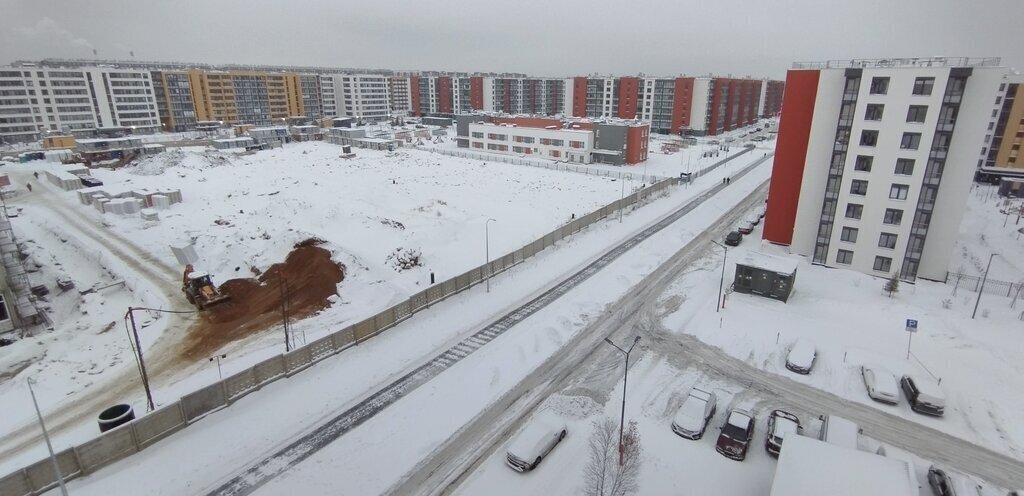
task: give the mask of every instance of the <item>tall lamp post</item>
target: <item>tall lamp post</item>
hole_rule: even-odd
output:
[[[978,293],[975,306],[972,315],[972,319],[974,319],[979,305],[981,296],[984,288],[992,261],[994,257],[998,253],[992,253],[988,262]]]
[[[485,221],[485,254],[487,270],[486,279],[486,292],[490,292],[490,285],[489,283],[491,272],[489,253],[489,222],[497,220],[490,218]]]
[[[718,241],[711,240],[711,242],[723,248],[723,261],[722,272],[720,280],[720,284],[718,300],[716,307],[716,313],[720,312],[722,305],[722,295],[724,284],[724,278],[726,266],[727,254],[727,246],[717,242]]]
[[[59,485],[62,495],[67,496],[68,492],[65,485],[64,478],[61,472],[57,459],[53,450],[49,435],[44,422],[32,385],[31,377],[26,380],[43,434],[48,450],[49,454]]]
[[[637,335],[628,350],[624,350],[609,339],[605,337],[604,341],[615,348],[619,351],[624,354],[625,361],[624,376],[623,395],[620,422],[619,456],[619,461],[620,467],[624,462],[623,439],[624,425],[624,418],[626,395],[626,389],[628,377],[628,368],[629,356],[632,350],[641,339],[640,335]]]

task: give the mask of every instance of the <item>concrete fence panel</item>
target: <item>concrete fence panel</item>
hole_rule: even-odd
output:
[[[329,355],[333,354],[336,349],[336,345],[333,334],[315,340],[300,349],[308,349],[310,363],[314,363]]]
[[[106,432],[95,438],[75,448],[80,462],[83,475],[91,473],[108,464],[125,457],[137,451],[136,445],[132,431],[128,425],[123,425],[119,427]]]
[[[469,273],[470,273],[470,280],[471,284],[477,283],[483,280],[483,267],[476,267],[471,269]]]
[[[186,421],[190,423],[199,418],[213,411],[221,408],[227,405],[227,396],[224,383],[220,381],[183,396],[180,401],[182,405],[182,411]]]
[[[517,264],[522,262],[526,257],[525,252],[525,248],[521,248],[513,252],[513,264]]]
[[[525,245],[519,250],[523,253],[523,258],[524,260],[533,256],[536,252],[535,248],[534,243],[529,243]]]
[[[427,288],[427,298],[428,302],[432,304],[440,300],[444,297],[444,292],[443,283],[436,285]]]
[[[39,492],[59,485],[56,474],[54,472],[52,461],[47,457],[25,468],[24,474],[31,489]],[[82,472],[81,468],[78,463],[78,460],[73,449],[68,449],[57,454],[56,456],[61,475],[66,480],[74,477]],[[0,489],[0,494],[4,495],[9,494]]]
[[[389,308],[377,314],[374,318],[375,320],[375,325],[378,330],[386,329],[392,327],[396,323],[395,314],[393,308]]]
[[[160,408],[136,420],[132,423],[139,449],[142,449],[179,430],[188,424],[183,414],[181,402],[179,401]]]
[[[330,336],[333,347],[332,353],[336,353],[349,347],[356,343],[354,330],[354,326],[349,326],[339,331],[335,332]]]
[[[456,286],[458,291],[462,291],[466,289],[470,286],[470,273],[467,272],[456,277]]]
[[[254,373],[257,384],[262,385],[270,382],[286,374],[285,361],[283,355],[278,355],[267,359],[256,364],[253,368]]]
[[[546,248],[553,245],[556,240],[556,233],[550,233],[543,236],[542,241],[543,239],[543,247]]]
[[[506,255],[501,258],[504,268],[507,269],[515,265],[516,261],[514,256],[515,252]]]
[[[374,322],[374,318],[370,317],[354,325],[353,328],[354,334],[357,342],[365,339],[376,333],[377,329]]]
[[[406,300],[395,305],[392,308],[394,314],[394,318],[396,322],[400,322],[405,319],[411,315],[410,303]]]
[[[311,345],[299,348],[285,354],[284,356],[286,372],[289,376],[306,368],[313,363],[312,349]],[[331,342],[331,336],[327,336],[327,341]],[[328,347],[333,349],[333,346]]]
[[[541,238],[536,240],[533,244],[533,249],[534,255],[542,250],[547,246],[543,237]]]
[[[412,311],[415,312],[427,306],[428,302],[427,298],[426,291],[422,291],[412,295],[409,299]]]
[[[258,383],[254,371],[254,367],[250,367],[225,379],[224,382],[229,402],[241,397],[251,391],[257,389]]]
[[[34,494],[30,481],[24,470],[19,470],[0,479],[0,495],[7,496],[26,496]]]

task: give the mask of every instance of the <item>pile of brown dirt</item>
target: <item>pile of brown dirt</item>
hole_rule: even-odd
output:
[[[283,285],[287,287],[289,320],[301,319],[328,306],[328,298],[336,294],[336,286],[344,279],[345,269],[343,265],[333,261],[329,251],[318,246],[323,241],[311,239],[298,243],[283,263],[275,264],[262,273],[258,279],[232,279],[221,285],[218,289],[231,297],[228,301],[209,308],[199,314],[197,321],[189,331],[181,356],[191,361],[201,360],[215,353],[225,345],[272,326],[282,324]]]

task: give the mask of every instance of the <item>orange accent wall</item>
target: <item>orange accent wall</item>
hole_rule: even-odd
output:
[[[436,78],[436,87],[438,103],[438,113],[453,113],[452,100],[452,95],[451,78],[446,76]]]
[[[812,124],[817,90],[820,72],[816,70],[790,70],[787,75],[785,93],[783,103],[783,112],[780,121],[768,199],[763,238],[773,243],[791,245],[807,153],[809,136]]]
[[[637,98],[640,80],[636,77],[624,77],[619,79],[618,110],[618,117],[625,119],[635,119],[637,115]]]
[[[481,110],[484,108],[483,101],[483,77],[477,76],[470,77],[470,106],[472,110]]]
[[[532,128],[546,128],[550,126],[556,126],[557,129],[561,129],[564,127],[562,122],[558,119],[550,118],[528,117],[494,117],[491,122],[495,124],[514,124],[519,127]]]
[[[587,91],[587,78],[583,77],[575,77],[573,83],[573,91],[572,114],[575,117],[586,117],[586,107],[587,99],[586,95]]]
[[[419,77],[415,76],[412,76],[408,78],[409,80],[410,103],[411,105],[410,113],[415,116],[421,116],[420,109],[421,98],[419,86]]]
[[[647,144],[649,139],[650,127],[646,125],[630,127],[627,131],[626,142],[626,153],[625,162],[628,164],[635,164],[647,160],[648,150]]]
[[[690,117],[694,78],[677,78],[675,82],[671,133],[676,134],[681,132],[682,128],[690,126]]]

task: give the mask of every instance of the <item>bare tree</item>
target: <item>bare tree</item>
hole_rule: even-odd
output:
[[[618,426],[614,420],[606,418],[602,420],[595,420],[593,432],[590,439],[590,458],[584,473],[586,487],[585,491],[588,496],[625,496],[637,493],[642,449],[636,421],[630,421],[623,438],[623,464],[619,465]]]

